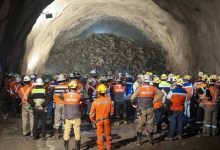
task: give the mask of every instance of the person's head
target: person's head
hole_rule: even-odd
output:
[[[74,81],[71,81],[68,85],[69,90],[73,90],[76,91],[77,87],[78,86],[77,81],[73,80]]]
[[[142,83],[144,79],[144,75],[140,74],[137,76],[137,81],[140,83]]]
[[[43,79],[41,78],[37,78],[35,84],[37,88],[39,87],[43,87],[44,85]]]
[[[57,83],[62,83],[66,81],[66,76],[65,78],[64,74],[59,74],[58,77],[57,81],[59,82]]]
[[[182,87],[184,83],[183,79],[182,78],[178,78],[176,81],[176,86]]]
[[[22,80],[20,76],[16,76],[15,79],[16,84],[17,83],[21,83]]]
[[[30,77],[26,75],[25,77],[24,75],[23,82],[25,85],[31,84],[30,83],[31,80]]]
[[[90,76],[96,78],[97,76],[97,71],[94,69],[90,71]]]
[[[154,86],[159,87],[159,83],[162,81],[158,78],[160,77],[155,77],[153,80],[153,82]]]
[[[166,74],[162,74],[160,78],[162,82],[163,81],[167,81],[168,77]]]
[[[107,88],[108,89],[106,85],[102,84],[100,84],[97,89],[97,93],[98,92],[100,96],[105,96],[107,92]]]
[[[144,84],[151,84],[149,83],[153,81],[152,80],[150,76],[148,75],[144,75],[144,79],[143,80]]]

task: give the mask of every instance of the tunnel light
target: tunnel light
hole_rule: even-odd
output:
[[[29,60],[27,67],[27,70],[30,71],[34,70],[35,66],[36,66],[39,59],[37,55],[32,55],[32,56]]]
[[[46,18],[46,19],[53,18],[53,14],[48,12],[46,13],[41,12],[43,13],[41,14],[44,14]]]

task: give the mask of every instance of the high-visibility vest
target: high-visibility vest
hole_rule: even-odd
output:
[[[187,95],[186,91],[180,87],[176,87],[176,88],[172,90],[172,95],[171,100],[172,104],[170,108],[171,110],[176,111],[180,111],[184,110],[184,105]]]
[[[114,93],[125,93],[125,86],[124,86],[121,84],[115,84],[114,87]]]
[[[57,104],[63,104],[64,102],[60,97],[60,95],[64,93],[68,88],[69,87],[65,84],[59,84],[55,86],[54,89],[54,96],[53,94],[54,102]]]
[[[28,98],[32,90],[32,87],[30,85],[26,85],[24,86],[21,88],[20,88],[18,92],[20,97],[23,104],[28,104],[29,102],[28,103]]]

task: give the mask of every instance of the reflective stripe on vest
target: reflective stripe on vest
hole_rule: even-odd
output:
[[[117,84],[115,85],[114,86],[114,92],[117,93],[124,93],[125,91],[125,86],[120,85],[122,84]]]
[[[69,93],[65,93],[63,94],[64,100],[64,104],[77,105],[81,104],[80,103],[81,95],[75,92],[67,92]]]
[[[25,86],[21,88],[21,92],[22,96],[20,94],[23,105],[24,104],[28,103],[27,98],[28,100],[28,95],[30,94],[32,87],[28,87],[25,92],[24,90]]]

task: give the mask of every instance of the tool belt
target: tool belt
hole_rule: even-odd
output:
[[[109,118],[105,117],[107,118],[101,118],[96,120],[96,123],[101,122],[99,121],[109,120]]]

